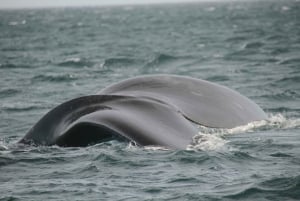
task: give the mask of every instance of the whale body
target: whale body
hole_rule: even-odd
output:
[[[107,141],[112,139],[132,141],[141,146],[152,145],[156,145],[176,149],[184,149],[191,143],[193,138],[197,133],[196,124],[208,127],[219,128],[231,128],[243,125],[255,121],[266,119],[267,117],[263,110],[254,102],[239,93],[224,86],[207,81],[183,76],[171,75],[149,75],[128,79],[115,84],[110,85],[94,95],[85,96],[73,99],[59,105],[50,111],[37,122],[19,142],[27,144],[44,145],[75,146],[86,146],[101,142]]]

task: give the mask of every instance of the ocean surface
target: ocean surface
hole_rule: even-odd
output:
[[[275,1],[264,2],[259,1],[153,5],[82,8],[64,8],[13,10],[0,10],[0,200],[149,200],[300,200],[300,1]],[[17,143],[38,120],[52,108],[63,102],[77,97],[96,93],[108,85],[134,76],[160,73],[183,75],[212,81],[231,88],[250,98],[263,108],[268,115],[268,119],[232,129],[215,129],[199,127],[199,132],[190,146],[185,150],[169,150],[162,147],[139,147],[129,143],[112,141],[83,148],[70,148],[22,145]]]

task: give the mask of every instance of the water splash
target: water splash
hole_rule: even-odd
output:
[[[224,145],[229,141],[225,139],[226,136],[236,134],[246,133],[258,131],[262,131],[276,129],[276,130],[281,129],[292,129],[300,127],[300,118],[293,119],[287,118],[281,114],[269,114],[266,120],[257,121],[249,123],[245,125],[229,129],[210,128],[203,126],[199,126],[199,131],[197,135],[193,139],[192,143],[187,146],[187,150],[201,150],[206,151],[215,150],[219,150],[224,147]]]
[[[223,139],[220,135],[216,133],[218,135],[203,133],[199,132],[195,137],[194,135],[193,142],[189,145],[187,146],[186,150],[198,150],[207,151],[214,150],[218,150],[223,147],[227,142],[227,140]]]

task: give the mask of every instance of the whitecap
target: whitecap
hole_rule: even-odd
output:
[[[283,11],[287,11],[291,9],[287,6],[282,6],[281,9]]]
[[[15,21],[11,21],[7,24],[11,26],[16,26],[20,24],[23,25],[24,25],[26,24],[26,20],[22,20],[21,22]]]
[[[12,26],[16,26],[20,23],[16,21],[12,21],[8,23],[10,24],[8,25]]]
[[[145,146],[144,148],[145,150],[158,151],[167,151],[171,149],[165,148],[167,147],[157,146]]]
[[[214,7],[209,7],[204,10],[211,12],[212,12],[216,10],[216,8]]]
[[[64,61],[67,62],[72,62],[77,63],[81,61],[81,59],[76,57],[72,58],[68,58]]]
[[[34,103],[17,102],[5,102],[1,104],[0,103],[0,108],[2,108],[4,110],[12,110],[16,111],[23,110],[29,110],[39,108],[41,107],[41,105]]]

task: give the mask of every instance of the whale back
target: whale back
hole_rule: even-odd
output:
[[[208,81],[181,76],[169,75],[152,75],[128,79],[107,87],[98,93],[99,94],[122,95],[140,97],[148,97],[164,101],[177,107],[185,117],[194,122],[208,127],[221,128],[232,128],[238,126],[244,125],[250,122],[266,119],[266,115],[262,109],[255,103],[246,97],[231,89]]]

